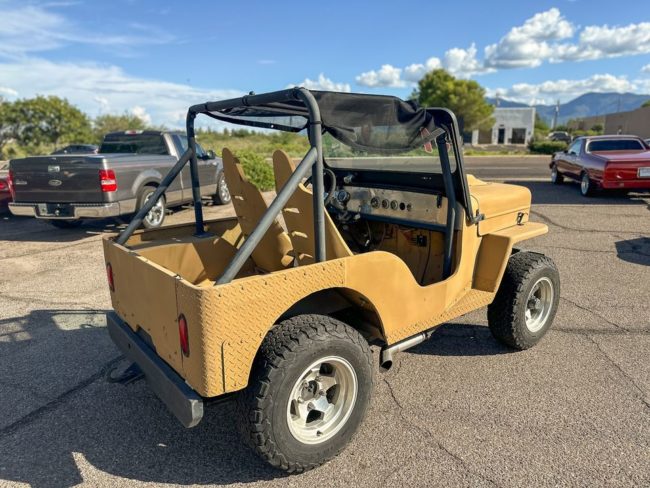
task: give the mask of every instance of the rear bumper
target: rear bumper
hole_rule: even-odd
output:
[[[650,191],[650,179],[639,179],[637,180],[606,180],[602,181],[601,185],[603,189],[624,189],[646,191]]]
[[[204,401],[171,367],[166,364],[146,342],[133,332],[131,328],[113,312],[108,312],[107,317],[107,324],[110,336],[113,341],[126,357],[138,365],[142,371],[150,387],[154,392],[185,427],[189,428],[197,425],[203,417],[204,411]]]
[[[52,213],[42,214],[39,210],[39,203],[9,203],[9,208],[12,214],[19,216],[29,216],[44,219],[61,219],[66,220],[88,218],[106,218],[119,216],[132,211],[135,206],[130,204],[130,202],[117,202],[101,204],[60,204],[61,207],[65,209],[64,215],[58,216],[55,209]],[[57,204],[47,204],[55,208]]]

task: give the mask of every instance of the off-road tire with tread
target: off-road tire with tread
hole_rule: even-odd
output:
[[[488,322],[491,333],[499,342],[519,350],[525,350],[537,344],[546,333],[551,326],[558,306],[560,294],[560,283],[558,270],[551,258],[539,253],[521,251],[510,256],[503,278],[494,300],[488,307]],[[525,322],[525,315],[526,303],[533,285],[544,275],[552,281],[553,293],[552,309],[542,328],[534,333],[529,330]]]
[[[290,473],[299,473],[317,467],[341,452],[353,436],[362,422],[371,398],[374,382],[374,371],[371,352],[367,342],[357,330],[342,322],[328,316],[310,314],[297,316],[284,321],[273,328],[265,338],[255,359],[248,387],[237,396],[239,426],[244,440],[256,453],[273,466]],[[297,440],[290,432],[286,415],[291,389],[305,368],[320,358],[332,355],[339,356],[346,359],[353,368],[358,380],[357,398],[349,418],[334,436],[321,443],[311,445]]]

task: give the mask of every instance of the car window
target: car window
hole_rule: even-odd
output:
[[[587,150],[590,152],[607,151],[634,150],[643,150],[645,148],[639,139],[612,139],[610,140],[594,140],[589,142]]]
[[[570,154],[579,154],[580,150],[580,146],[582,141],[578,140],[579,141],[576,141],[569,147],[568,152]]]

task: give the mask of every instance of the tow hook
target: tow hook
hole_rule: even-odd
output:
[[[106,380],[110,383],[118,383],[124,385],[128,385],[144,378],[144,374],[136,363],[132,363],[119,374],[118,370],[121,369],[119,365],[115,366],[107,371],[106,376]]]

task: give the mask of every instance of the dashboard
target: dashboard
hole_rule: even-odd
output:
[[[447,199],[439,194],[429,194],[381,188],[362,187],[347,185],[338,188],[334,195],[333,203],[340,210],[359,215],[365,218],[375,220],[392,221],[425,228],[437,228],[445,225],[447,210]]]

